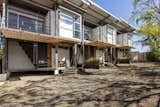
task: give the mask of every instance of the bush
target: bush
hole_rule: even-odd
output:
[[[2,59],[2,55],[3,53],[2,49],[0,49],[0,61]]]
[[[147,58],[149,61],[158,62],[160,61],[160,51],[152,51],[154,52],[150,52],[147,56]]]
[[[94,58],[90,58],[85,61],[85,66],[88,68],[99,68],[100,61],[98,59]]]

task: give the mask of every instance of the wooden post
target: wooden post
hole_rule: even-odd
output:
[[[52,67],[52,45],[50,44],[48,44],[47,49],[47,57],[48,67]]]

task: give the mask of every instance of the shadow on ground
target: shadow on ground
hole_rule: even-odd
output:
[[[149,67],[139,67],[135,65],[133,66],[120,66],[117,68],[117,72],[113,71],[114,72],[107,70],[102,72],[98,74],[83,72],[82,74],[62,76],[50,76],[46,78],[37,81],[33,80],[27,80],[26,85],[22,87],[21,86],[17,87],[13,90],[7,92],[0,95],[0,105],[7,107],[19,107],[23,106],[30,107],[53,107],[57,106],[62,107],[78,107],[76,106],[85,107],[141,107],[160,107],[160,70],[159,72],[160,67],[156,65],[152,67],[148,66]],[[118,77],[117,74],[121,74]]]

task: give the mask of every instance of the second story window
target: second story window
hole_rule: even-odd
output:
[[[78,15],[68,10],[66,10],[62,8],[61,10],[60,8],[60,26],[59,31],[60,29],[60,35],[61,37],[74,38],[79,38],[80,40],[81,28],[81,19],[80,15]]]
[[[17,29],[18,27],[18,15],[13,13],[9,13],[8,20],[8,26],[9,28],[13,28]]]
[[[19,27],[20,29],[29,31],[36,32],[36,27],[35,20],[27,17],[21,16],[19,18]]]
[[[107,35],[108,41],[107,39],[108,43],[115,44],[116,44],[116,29],[111,27],[108,27],[107,30]]]
[[[44,27],[44,19],[39,18],[35,16],[24,13],[22,13],[18,11],[14,11],[10,10],[12,11],[9,10],[8,15],[8,28],[19,29],[32,32],[41,33],[46,34]]]

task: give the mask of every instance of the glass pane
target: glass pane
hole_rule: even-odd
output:
[[[8,27],[11,28],[18,28],[18,24],[17,20],[18,18],[17,14],[9,13],[8,22]]]
[[[77,38],[81,39],[80,38],[80,32],[76,31],[74,33],[74,37]]]
[[[74,19],[76,23],[80,23],[80,17],[79,16],[75,16],[75,18]]]
[[[114,29],[112,28],[108,28],[108,34],[113,35]]]
[[[80,28],[81,30],[80,26],[81,28],[80,23],[80,16],[77,15],[69,11],[62,9],[61,8],[60,17],[60,35],[63,36],[71,38],[75,37],[76,38],[80,38]],[[64,36],[67,34],[68,34],[68,36]]]
[[[35,28],[35,20],[32,19],[27,17],[21,16],[19,16],[19,27],[23,30],[25,30],[35,32],[36,31]]]
[[[47,33],[45,32],[44,31],[44,23],[40,21],[38,21],[37,24],[37,32],[40,33]]]
[[[73,17],[64,13],[60,13],[60,19],[65,20],[67,20],[73,22]]]
[[[80,32],[80,24],[75,23],[75,30],[79,30]]]

